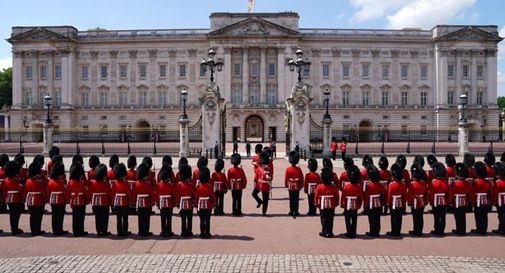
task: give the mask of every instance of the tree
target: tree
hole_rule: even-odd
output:
[[[12,104],[12,68],[7,68],[0,72],[0,108],[1,108],[5,106],[11,106]]]
[[[497,99],[497,103],[499,108],[502,109],[504,109],[505,107],[505,97],[503,96],[499,96]]]

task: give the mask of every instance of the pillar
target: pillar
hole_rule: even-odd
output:
[[[329,147],[331,140],[331,127],[332,121],[330,116],[325,116],[323,119],[322,124],[323,122],[323,157],[330,157],[331,153]]]
[[[265,104],[267,102],[266,98],[267,96],[266,92],[267,77],[267,73],[266,54],[266,48],[261,48],[260,53],[260,102],[261,104]]]
[[[242,73],[243,81],[242,80],[243,88],[243,94],[242,101],[245,105],[249,103],[249,76],[249,69],[248,52],[248,48],[244,46],[243,51],[243,75]]]
[[[43,153],[44,155],[48,155],[49,150],[52,148],[53,144],[53,127],[52,123],[45,122],[44,124],[43,133],[43,143],[44,149]]]
[[[199,99],[201,103],[202,109],[202,153],[208,149],[213,149],[217,142],[219,147],[221,147],[221,114],[222,114],[221,110],[225,100],[221,97],[219,88],[217,84],[212,81],[205,86],[204,91]]]
[[[179,157],[188,157],[189,153],[189,140],[188,129],[189,119],[186,117],[181,116],[179,120],[180,128],[180,148]]]
[[[310,142],[310,113],[309,106],[310,100],[309,93],[310,95],[310,90],[308,86],[301,83],[297,83],[293,88],[291,95],[287,100],[286,103],[287,108],[291,117],[291,122],[289,130],[291,131],[291,146],[294,147],[297,143],[301,151],[305,150],[308,151]]]

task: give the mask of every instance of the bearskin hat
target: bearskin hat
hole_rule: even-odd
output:
[[[205,183],[209,182],[210,178],[210,170],[206,167],[202,167],[200,168],[199,169],[199,179],[200,183]]]
[[[214,168],[215,166],[215,171],[221,172],[224,168],[224,163],[223,159],[220,159],[220,158],[216,160]]]
[[[130,168],[135,168],[137,164],[137,160],[135,155],[130,155],[127,160],[127,166],[130,170]]]
[[[444,165],[440,162],[435,162],[432,167],[433,171],[433,174],[434,178],[445,178],[446,176],[446,169]]]
[[[505,162],[505,152],[503,152],[500,158],[501,163],[502,162]]]
[[[126,166],[122,163],[118,163],[114,165],[113,169],[114,175],[117,179],[121,179],[127,176],[127,171]]]
[[[98,180],[104,180],[107,176],[107,166],[104,164],[99,164],[95,169],[95,179]]]
[[[454,155],[452,154],[447,154],[445,158],[445,162],[448,167],[454,167],[456,164],[456,160]]]
[[[403,169],[399,164],[395,163],[391,166],[391,175],[394,180],[401,181],[403,178]]]
[[[231,155],[231,163],[233,166],[237,166],[241,164],[241,155],[237,153]]]
[[[271,147],[264,147],[263,150],[263,152],[266,152],[269,156],[271,158],[273,154],[271,149],[269,148]]]
[[[52,160],[51,160],[53,164],[57,162],[59,162],[63,163],[63,157],[60,155],[57,155],[53,156]]]
[[[80,163],[82,165],[84,164],[83,157],[80,155],[74,155],[72,158],[72,163]]]
[[[18,153],[14,158],[14,162],[15,160],[19,165],[21,167],[26,163],[25,158],[23,154]]]
[[[344,169],[350,168],[349,167],[354,165],[354,162],[352,158],[348,157],[347,156],[344,160],[343,165]]]
[[[48,154],[49,158],[52,160],[55,155],[60,155],[60,150],[58,146],[52,146],[49,151]]]
[[[179,159],[178,166],[179,171],[180,171],[182,166],[185,165],[189,165],[188,159],[186,157],[182,157]]]
[[[405,169],[407,162],[406,158],[403,154],[397,156],[396,161],[395,163],[399,165],[402,169]]]
[[[190,166],[187,164],[183,164],[179,169],[179,175],[181,180],[184,181],[191,179],[192,175],[192,171]]]
[[[494,165],[496,161],[496,157],[495,156],[492,152],[487,152],[489,153],[486,153],[484,157],[484,161],[486,164],[487,165]]]
[[[411,174],[414,179],[418,180],[423,181],[426,175],[426,173],[423,168],[420,164],[414,163],[411,167]]]
[[[424,167],[425,161],[423,156],[421,155],[417,155],[414,157],[413,164],[413,165],[416,164],[422,166],[420,167]]]
[[[354,165],[353,165],[346,170],[349,181],[350,182],[353,184],[355,184],[359,182],[361,178],[361,173],[358,167]]]
[[[91,169],[95,169],[100,163],[100,159],[95,155],[91,155],[88,161],[88,164]]]
[[[495,166],[495,170],[497,177],[502,178],[502,179],[505,178],[505,163],[500,161],[500,162],[495,163],[494,168]]]
[[[367,174],[368,178],[372,181],[378,181],[380,180],[380,176],[379,171],[376,166],[372,165],[368,165],[366,169],[367,170]]]
[[[150,169],[152,168],[153,164],[152,158],[148,156],[147,156],[143,158],[142,163],[145,163],[148,167]]]
[[[38,162],[41,167],[44,166],[44,156],[40,154],[36,155],[35,155],[33,159],[33,162]]]
[[[136,172],[137,174],[137,180],[142,180],[147,177],[148,177],[150,173],[150,169],[148,165],[145,163],[141,163],[137,168]]]
[[[160,170],[158,174],[158,180],[164,181],[170,179],[170,174],[172,171],[172,170],[169,164],[164,164]]]
[[[264,151],[259,154],[259,164],[264,165],[268,164],[269,162],[269,156],[267,152]]]
[[[9,162],[9,158],[7,154],[1,154],[0,157],[0,167],[4,167],[7,162]]]
[[[433,168],[433,166],[437,161],[438,163],[438,160],[435,155],[431,154],[427,156],[427,161],[429,166]]]
[[[378,163],[379,168],[383,170],[387,170],[388,166],[389,166],[389,162],[386,156],[381,156]],[[345,165],[345,162],[344,163]]]
[[[84,174],[84,167],[78,162],[74,162],[71,166],[69,170],[69,178],[73,180],[79,180]]]
[[[475,163],[475,156],[472,154],[466,153],[464,156],[463,163],[469,167],[473,167]]]
[[[365,155],[364,156],[362,160],[362,166],[366,168],[369,165],[373,165],[373,160],[371,156],[367,154]]]
[[[41,169],[41,165],[37,162],[35,161],[31,163],[28,168],[28,177],[31,178],[32,178],[40,174]]]
[[[469,174],[468,167],[463,163],[459,163],[455,164],[455,175],[457,178],[461,178],[463,179],[468,178]]]
[[[321,171],[321,179],[324,184],[328,185],[332,183],[333,181],[333,173],[332,169],[327,167],[323,167]]]
[[[115,154],[114,154],[110,157],[109,162],[109,168],[114,168],[115,165],[119,163],[119,157]]]
[[[255,147],[255,152],[256,154],[260,154],[263,150],[263,145],[261,144],[256,144]]]
[[[317,160],[312,158],[308,160],[308,169],[313,172],[315,172],[317,170],[318,166]]]
[[[172,166],[173,163],[172,158],[170,155],[165,155],[164,157],[163,155],[162,161],[162,165],[167,165]]]
[[[324,159],[323,157],[322,163],[323,167],[328,167],[332,169],[333,169],[333,165],[331,159],[326,157]]]
[[[60,177],[64,175],[65,173],[64,164],[61,162],[57,162],[52,166],[50,176],[51,179],[55,179]]]
[[[203,156],[200,156],[198,159],[196,164],[197,168],[206,167],[208,165],[208,161],[207,157]]]
[[[10,161],[6,163],[4,167],[5,171],[5,176],[8,178],[12,178],[18,175],[20,171],[20,167],[18,163],[15,161]]]
[[[479,161],[480,162],[476,162],[474,166],[475,172],[475,176],[479,178],[485,178],[487,177],[487,173],[486,166],[483,162]]]
[[[290,151],[288,155],[288,159],[290,164],[295,165],[299,163],[300,156],[298,152],[294,151]]]

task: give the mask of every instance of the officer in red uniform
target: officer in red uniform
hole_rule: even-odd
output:
[[[53,235],[58,236],[68,234],[69,231],[63,230],[63,226],[66,203],[66,179],[65,175],[64,164],[57,160],[53,160],[54,163],[51,169],[50,178],[47,189],[48,194],[49,198],[49,204],[51,205],[52,217],[52,225]],[[54,156],[53,159],[54,159],[59,156]]]
[[[367,154],[363,156],[362,160],[362,164],[363,168],[360,170],[361,174],[361,180],[360,182],[362,185],[363,181],[368,180],[367,172],[367,168],[369,165],[373,165],[373,160],[371,156]]]
[[[50,174],[53,164],[54,164],[53,159],[56,156],[60,155],[60,151],[59,147],[55,146],[52,146],[49,151],[48,154],[50,160],[48,161],[47,166],[47,172]]]
[[[492,185],[486,178],[488,174],[487,173],[486,165],[480,161],[474,164],[476,178],[473,183],[473,194],[474,214],[476,226],[476,229],[472,229],[471,232],[475,234],[484,235],[487,233],[488,223],[488,213],[491,207],[491,195]]]
[[[14,235],[22,234],[24,232],[19,227],[19,222],[20,216],[24,208],[23,198],[24,196],[24,191],[22,186],[19,182],[18,175],[20,170],[20,166],[14,161],[10,161],[5,164],[4,168],[6,177],[1,186],[2,199],[5,200],[9,208],[11,233]]]
[[[380,235],[381,226],[380,222],[380,218],[385,199],[386,199],[386,191],[383,186],[380,182],[380,174],[378,169],[373,165],[367,165],[367,176],[370,181],[370,183],[365,184],[364,201],[364,206],[368,208],[368,217],[370,229],[366,234],[367,236],[376,237]]]
[[[499,222],[498,229],[493,230],[493,233],[505,235],[505,162],[500,161],[500,162],[495,163],[495,170],[497,178],[494,186],[493,193],[493,203],[497,208],[497,214]]]
[[[342,137],[340,146],[339,148],[341,152],[341,157],[343,161],[346,157],[347,143],[347,142],[345,137]]]
[[[171,166],[165,163],[160,170],[158,174],[158,178],[159,182],[157,187],[156,200],[157,205],[160,210],[161,230],[160,236],[169,238],[175,234],[172,231],[172,223],[173,209],[175,202],[176,196],[175,185],[175,177],[172,170]]]
[[[336,159],[336,155],[338,148],[338,146],[337,141],[335,137],[333,137],[331,142],[329,146],[329,148],[331,152],[332,156],[332,159],[334,160]]]
[[[129,225],[128,217],[129,213],[129,205],[133,199],[133,193],[130,189],[128,180],[127,179],[127,173],[126,166],[122,163],[116,163],[113,168],[113,177],[115,178],[111,183],[112,187],[111,190],[114,209],[116,213],[117,223],[117,232],[118,236],[127,236],[131,234],[128,229]]]
[[[210,183],[213,187],[216,199],[214,213],[217,215],[224,215],[224,195],[226,194],[229,187],[228,180],[225,173],[223,173],[224,163],[223,159],[220,158],[215,161],[215,171],[212,173]]]
[[[268,167],[269,161],[269,157],[268,153],[262,151],[259,156],[259,166],[255,168],[255,175],[254,177],[255,187],[252,193],[253,198],[256,200],[258,209],[262,205],[262,213],[265,217],[268,208],[269,196],[272,185],[272,181],[273,177],[272,177],[270,168]],[[262,194],[262,199],[257,195],[260,191]]]
[[[38,162],[34,161],[30,165],[28,169],[28,178],[25,184],[25,198],[27,207],[30,214],[30,223],[31,235],[34,236],[45,234],[45,231],[41,230],[41,224],[44,211],[44,207],[46,200],[46,185],[44,180],[41,174],[41,166]]]
[[[431,154],[427,156],[427,161],[430,168],[427,172],[427,181],[432,181],[434,177],[433,170],[433,168],[434,164],[438,162],[438,160],[435,155]]]
[[[176,177],[176,181],[178,184],[181,180],[182,181],[180,177],[180,171],[182,166],[185,165],[189,165],[188,159],[185,157],[180,157],[178,163],[178,171],[175,177]],[[189,182],[194,185],[192,186],[195,186],[195,184],[193,184],[193,180]],[[192,173],[190,173],[190,176],[192,176]],[[191,165],[190,168],[191,170]]]
[[[315,204],[314,199],[315,190],[318,185],[322,183],[320,175],[316,172],[318,165],[316,159],[312,158],[308,160],[308,166],[309,172],[305,175],[304,182],[304,191],[307,195],[308,205],[309,209],[307,215],[312,216],[317,216],[316,208],[317,208]]]
[[[384,189],[387,197],[387,194],[388,186],[391,180],[391,174],[389,170],[388,171],[389,163],[389,162],[386,156],[380,156],[378,164],[379,168],[380,182]],[[387,204],[386,199],[384,199],[384,204],[383,213],[387,215],[388,208]]]
[[[334,220],[335,208],[339,202],[339,191],[336,185],[333,184],[333,172],[330,168],[324,167],[321,172],[321,176],[322,184],[317,185],[315,190],[314,197],[313,201],[315,206],[319,208],[322,230],[319,234],[322,237],[330,238],[334,237],[333,230],[333,224]]]
[[[388,185],[387,203],[391,213],[390,221],[391,223],[391,231],[386,233],[388,236],[397,237],[401,236],[402,219],[404,212],[407,199],[407,187],[402,181],[404,178],[404,170],[399,164],[394,163],[391,167],[392,182]]]
[[[361,177],[361,172],[357,166],[352,166],[347,169],[347,174],[350,183],[347,183],[343,188],[340,203],[341,206],[344,210],[346,229],[347,232],[343,235],[347,238],[356,238],[357,222],[357,211],[361,206],[363,199],[363,195],[362,188],[359,184]]]
[[[100,164],[100,159],[95,155],[91,155],[88,161],[88,165],[90,169],[89,169],[87,173],[87,178],[89,182],[95,178],[95,171],[96,167]]]
[[[103,164],[99,164],[94,170],[94,178],[90,182],[90,193],[92,196],[91,202],[92,204],[92,210],[95,216],[95,224],[97,235],[101,237],[110,235],[112,234],[108,231],[109,213],[109,207],[111,203],[111,189],[109,184],[106,179],[107,173],[107,166]]]
[[[300,191],[303,186],[304,180],[303,174],[301,170],[297,165],[300,158],[299,154],[295,151],[291,151],[288,155],[288,159],[291,166],[288,167],[285,172],[284,184],[287,189],[288,187],[289,199],[289,207],[290,209],[288,215],[295,217],[299,216],[299,195]]]
[[[74,162],[70,168],[69,173],[69,180],[67,190],[67,199],[72,209],[72,228],[74,237],[79,237],[84,236],[88,234],[85,230],[84,225],[86,206],[89,202],[90,197],[89,194],[88,187],[86,184],[85,174],[83,165],[79,162]]]
[[[468,168],[463,163],[459,163],[454,166],[455,170],[455,178],[454,182],[450,184],[451,192],[451,204],[453,208],[453,212],[455,220],[456,228],[452,230],[452,233],[459,235],[466,235],[466,209],[470,202],[472,189],[470,185],[465,181],[468,177]]]
[[[489,153],[486,153],[484,158],[484,162],[486,165],[486,172],[487,176],[485,177],[494,185],[495,173],[494,165],[496,161],[496,157],[495,156],[492,152],[487,152]]]
[[[347,171],[346,171],[349,167],[354,166],[354,162],[352,158],[348,157],[344,159],[344,163],[343,164],[344,170],[341,172],[339,180],[341,182],[336,186],[340,189],[338,190],[342,190],[342,188],[346,183],[350,183],[349,182],[347,175]]]
[[[430,203],[431,203],[434,220],[434,230],[431,231],[431,234],[439,236],[443,236],[445,231],[446,221],[446,213],[450,195],[450,189],[446,180],[446,170],[444,165],[439,162],[433,163],[433,179],[431,183],[430,192]]]
[[[424,220],[424,210],[427,203],[428,197],[428,189],[426,181],[426,173],[423,169],[421,165],[417,164],[413,164],[411,167],[411,173],[412,179],[410,184],[408,188],[408,203],[411,207],[412,216],[413,220],[413,230],[409,231],[409,234],[415,236],[422,236],[423,232]]]
[[[254,167],[254,172],[258,166],[259,168],[259,156],[260,154],[263,150],[263,145],[261,144],[256,144],[255,147],[255,154],[252,158],[252,164]]]
[[[199,182],[199,169],[203,167],[207,167],[208,165],[208,159],[204,156],[200,156],[197,161],[196,166],[197,168],[193,170],[192,176],[193,184],[196,186]]]
[[[157,184],[155,170],[153,167],[154,166],[153,163],[152,158],[148,156],[147,156],[143,158],[142,163],[144,163],[148,166],[149,170],[149,176],[148,174],[149,181],[154,192],[156,192],[156,188]],[[151,212],[152,214],[152,209]],[[153,198],[152,200],[154,200]]]
[[[176,204],[178,204],[180,210],[179,213],[181,217],[181,237],[189,237],[193,236],[192,227],[193,207],[196,200],[195,192],[195,188],[192,182],[192,174],[191,167],[187,164],[181,164],[179,168],[179,174],[180,180],[176,187]]]
[[[449,185],[455,180],[455,172],[456,160],[453,154],[447,154],[445,158],[446,170],[447,177]]]
[[[197,185],[195,193],[197,209],[200,220],[200,237],[206,239],[211,237],[210,228],[211,213],[215,202],[215,197],[213,187],[210,183],[210,170],[206,167],[202,167],[199,171],[200,178],[200,183]]]
[[[128,167],[127,174],[127,178],[129,185],[130,191],[133,193],[137,175],[136,172],[137,161],[135,155],[130,155],[127,160],[127,169]],[[136,214],[136,206],[135,202],[136,200],[135,199],[130,201],[129,210],[129,214],[132,215]]]
[[[242,191],[246,188],[247,184],[247,179],[243,169],[240,167],[241,161],[241,157],[238,153],[236,154],[232,154],[231,159],[231,163],[234,167],[229,168],[227,173],[228,183],[232,192],[232,214],[235,216],[242,216]]]
[[[155,201],[155,192],[152,185],[152,178],[150,177],[151,171],[149,165],[144,162],[138,166],[137,171],[137,180],[135,184],[134,193],[136,200],[138,215],[138,227],[139,231],[138,235],[144,237],[152,236],[154,234],[150,230],[150,218],[152,211],[153,202]]]

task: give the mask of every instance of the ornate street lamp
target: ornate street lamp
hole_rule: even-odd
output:
[[[216,54],[215,50],[210,49],[208,53],[208,59],[203,58],[200,64],[200,66],[203,71],[207,71],[207,67],[208,67],[211,73],[210,80],[212,83],[214,80],[214,73],[216,72],[216,68],[218,72],[222,71],[222,68],[224,64],[222,59],[220,58],[219,57],[216,61],[214,58]]]
[[[301,72],[304,71],[308,72],[310,68],[311,62],[308,61],[308,57],[304,62],[303,57],[304,52],[300,49],[298,49],[295,53],[297,57],[296,61],[292,59],[289,60],[288,64],[290,68],[290,71],[295,71],[295,68],[298,74],[298,82],[302,82]]]
[[[181,119],[188,119],[188,117],[186,111],[186,103],[188,95],[187,91],[184,88],[181,92],[181,98],[183,105],[183,114],[181,115]]]
[[[50,118],[50,110],[52,99],[48,93],[44,98],[45,105],[47,108],[47,115],[46,122],[48,125],[52,123],[51,119]]]
[[[331,117],[329,113],[329,105],[330,95],[330,91],[327,89],[326,89],[323,94],[325,98],[324,100],[326,109],[326,112],[324,116],[324,119],[331,119]]]

